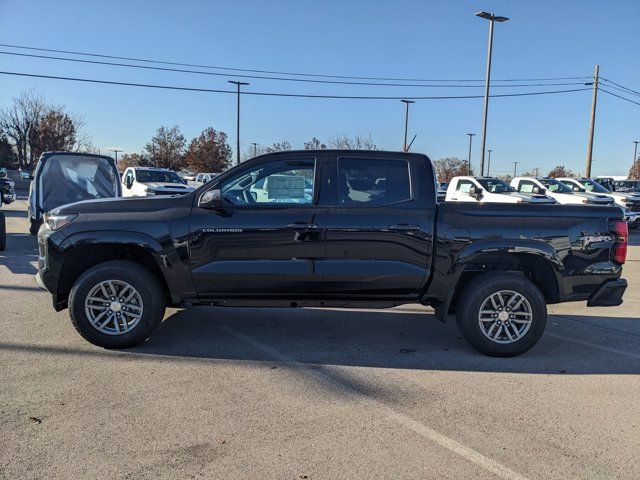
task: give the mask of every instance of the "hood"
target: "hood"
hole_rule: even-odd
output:
[[[612,203],[612,198],[608,194],[604,194],[583,192],[573,192],[573,196],[574,195],[578,197],[587,199],[589,202],[594,203],[605,205]]]
[[[525,194],[518,192],[504,192],[506,193],[494,194],[506,197],[511,201],[515,203],[521,200],[525,203],[557,203],[554,199],[545,195],[535,194]]]
[[[640,202],[640,194],[633,192],[612,192],[608,195],[619,201],[623,201],[623,199],[629,199],[630,202]]]
[[[123,197],[82,201],[61,206],[52,210],[52,213],[61,214],[78,214],[82,215],[87,214],[150,212],[161,211],[175,206],[180,203],[190,206],[192,201],[191,196],[186,195],[182,196],[138,197]]]
[[[185,192],[189,192],[195,189],[186,185],[174,183],[166,182],[150,182],[145,184],[146,188],[150,190],[170,191]]]

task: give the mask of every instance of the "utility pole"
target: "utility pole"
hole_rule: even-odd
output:
[[[585,176],[590,179],[591,176],[592,156],[594,132],[595,126],[596,115],[597,97],[599,78],[599,65],[595,65],[593,87],[592,102],[590,122],[589,138],[588,143],[586,163],[586,167]]]
[[[539,176],[539,167],[535,167],[535,175],[537,179]]]
[[[483,127],[481,149],[480,174],[482,177],[484,174],[484,165],[487,125],[491,71],[492,51],[494,23],[497,22],[505,22],[509,20],[509,18],[482,11],[476,14],[478,17],[489,20],[489,27],[488,48],[485,85],[483,119]]]
[[[491,159],[492,149],[488,149],[487,151],[488,153],[488,157],[487,172],[487,176],[490,176],[490,169]]]
[[[640,141],[633,141],[634,145],[634,153],[632,166],[635,165],[635,164],[637,160],[637,155],[638,143],[640,143]]]
[[[251,144],[253,147],[253,157],[256,157],[257,155],[257,144],[256,142],[252,142]]]
[[[517,164],[521,162],[517,161],[514,161],[513,164],[514,162],[514,173],[513,177],[514,179],[517,175]]]
[[[470,175],[470,164],[471,160],[472,144],[472,137],[476,135],[477,134],[471,133],[466,134],[469,136],[469,149],[467,163],[467,175]]]
[[[118,159],[118,154],[119,152],[123,152],[124,151],[116,148],[113,149],[109,149],[109,151],[114,152],[115,156],[115,163],[117,167]]]
[[[402,99],[401,102],[405,103],[405,121],[404,136],[403,151],[406,152],[408,151],[407,139],[408,129],[409,106],[409,104],[415,103],[415,101],[404,99]]]
[[[237,158],[236,164],[240,164],[240,104],[241,86],[250,84],[247,82],[233,81],[229,80],[228,82],[237,86],[237,143],[236,160]]]

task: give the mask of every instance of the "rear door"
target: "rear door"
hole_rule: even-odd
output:
[[[325,229],[326,259],[317,266],[323,277],[322,293],[334,296],[342,296],[350,299],[387,296],[395,298],[418,296],[429,276],[433,245],[435,205],[435,186],[431,163],[425,156],[372,152],[368,153],[340,154],[331,159],[331,188],[329,209],[322,219],[321,226]]]
[[[214,298],[218,296],[253,296],[294,297],[314,294],[321,281],[315,265],[325,257],[319,218],[326,210],[320,195],[322,155],[300,153],[269,156],[269,161],[249,162],[247,167],[236,172],[233,176],[214,180],[211,188],[220,189],[225,207],[224,211],[205,210],[194,205],[191,218],[191,256],[192,278],[201,298]]]

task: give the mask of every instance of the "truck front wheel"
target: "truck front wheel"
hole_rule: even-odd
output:
[[[127,348],[144,342],[162,321],[165,310],[165,298],[163,290],[158,280],[148,269],[132,261],[114,260],[99,264],[83,273],[74,284],[69,295],[69,310],[72,323],[81,336],[93,344],[106,348]]]
[[[515,356],[527,351],[535,345],[542,335],[546,326],[547,316],[546,301],[537,287],[525,277],[515,274],[486,273],[477,277],[466,286],[461,294],[456,311],[456,319],[460,331],[475,348],[488,355],[503,357]]]

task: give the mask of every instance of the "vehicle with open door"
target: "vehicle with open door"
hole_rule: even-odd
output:
[[[48,211],[64,205],[82,201],[120,197],[121,193],[119,177],[115,162],[111,157],[93,154],[57,151],[43,153],[40,158],[36,167],[30,187],[29,195],[28,214],[30,225],[29,233],[36,234],[43,220],[44,214]]]

